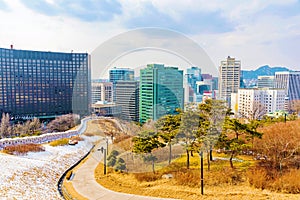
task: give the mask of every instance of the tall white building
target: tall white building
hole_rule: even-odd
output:
[[[226,61],[221,61],[221,64],[219,68],[219,98],[227,101],[229,107],[230,107],[231,99],[231,93],[237,93],[239,88],[240,88],[241,65],[241,61],[235,60],[236,59],[229,56],[228,57]]]
[[[300,71],[290,72],[292,71],[288,71],[284,72],[276,72],[275,75],[275,88],[281,88],[285,90],[285,92],[287,99],[291,101],[296,100],[300,100]]]
[[[92,98],[92,104],[94,104],[99,101],[108,102],[112,102],[113,98],[112,99],[113,91],[113,84],[110,82],[92,82],[91,94]]]
[[[283,89],[273,89],[263,88],[259,89],[257,88],[253,88],[251,89],[239,89],[237,95],[237,106],[238,114],[243,117],[252,118],[256,116],[252,116],[259,112],[270,113],[270,112],[274,112],[278,110],[284,110],[285,100],[285,90]]]

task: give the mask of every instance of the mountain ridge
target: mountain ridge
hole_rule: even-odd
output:
[[[287,71],[291,71],[291,70],[285,67],[276,66],[274,67],[270,67],[269,65],[265,65],[260,67],[255,70],[242,70],[243,79],[257,79],[259,75],[260,76],[274,76],[275,74],[275,72]]]

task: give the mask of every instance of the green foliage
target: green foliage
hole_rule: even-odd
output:
[[[247,143],[249,139],[253,139],[254,137],[261,138],[262,134],[256,131],[257,127],[258,129],[259,123],[257,122],[253,122],[249,124],[245,124],[241,123],[238,119],[232,119],[228,117],[227,116],[223,127],[224,130],[219,138],[218,145],[219,148],[223,148],[230,151],[231,155],[230,159],[229,159],[231,167],[233,167],[233,165],[232,161],[233,157],[239,154],[242,150],[250,148],[252,146],[248,143]]]
[[[114,167],[116,163],[116,157],[114,156],[110,156],[109,158],[108,156],[107,162],[108,160],[107,165],[110,167]]]
[[[165,144],[159,141],[159,135],[156,133],[152,131],[143,131],[142,133],[132,139],[134,143],[133,148],[133,152],[135,153],[142,154],[147,153],[151,153],[154,149],[162,147],[166,146],[165,145]]]
[[[115,150],[112,150],[110,154],[110,155],[117,156],[119,155],[119,152]]]
[[[123,159],[119,157],[117,161],[117,163],[125,163],[124,159]]]
[[[117,163],[114,169],[116,170],[114,171],[124,171],[126,168],[126,164],[121,162],[117,162]]]

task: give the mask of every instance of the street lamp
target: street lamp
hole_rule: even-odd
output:
[[[203,151],[201,150],[199,154],[200,156],[200,175],[201,189],[201,195],[205,194],[204,193],[204,183],[203,168]]]
[[[105,137],[106,143],[106,155],[108,155],[108,139],[109,138]]]
[[[107,152],[106,154],[106,149],[102,147],[99,149],[97,149],[97,150],[102,152],[104,156],[104,175],[106,175],[106,156]]]

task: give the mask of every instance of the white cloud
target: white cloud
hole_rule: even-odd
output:
[[[193,26],[197,27],[203,25],[198,21],[182,21],[184,17],[190,13],[205,13],[212,14],[217,13],[227,21],[232,22],[233,29],[229,31],[208,34],[200,32],[188,32],[188,37],[191,37],[201,45],[210,55],[217,66],[222,59],[230,55],[242,60],[243,66],[247,68],[253,67],[257,67],[262,64],[279,65],[288,65],[288,67],[299,68],[300,58],[293,52],[299,52],[300,40],[300,12],[293,15],[282,16],[278,16],[271,12],[265,12],[268,8],[282,10],[290,8],[296,4],[297,0],[271,0],[237,1],[233,0],[223,1],[219,0],[215,1],[193,0],[180,1],[168,0],[143,0],[139,1],[133,0],[119,1],[122,5],[122,14],[116,16],[110,21],[104,22],[94,21],[88,22],[68,15],[60,16],[47,16],[25,7],[19,0],[5,0],[10,10],[0,10],[0,33],[0,41],[1,47],[9,48],[10,44],[14,44],[15,48],[22,49],[44,50],[55,51],[69,51],[92,52],[95,48],[106,40],[126,30],[126,22],[135,17],[142,17],[148,9],[147,4],[151,3],[156,11],[164,14],[174,20],[175,24],[189,23]],[[48,3],[55,4],[55,0],[47,0]],[[147,26],[147,20],[144,25]]]

